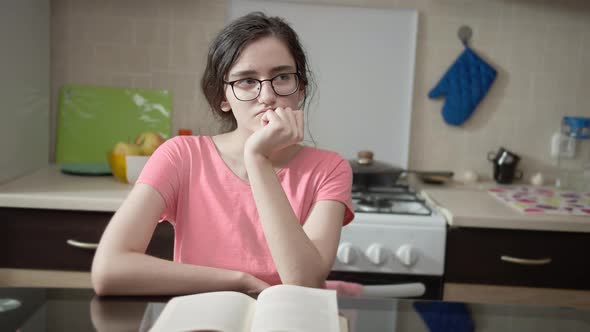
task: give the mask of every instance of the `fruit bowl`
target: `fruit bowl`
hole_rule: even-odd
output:
[[[125,159],[126,163],[126,176],[128,183],[134,184],[138,178],[143,168],[147,162],[150,156],[145,156],[127,155]]]
[[[108,162],[111,170],[115,178],[121,182],[134,184],[142,170],[144,166],[149,158],[149,156],[134,155],[116,154],[118,153],[109,152],[107,155]]]

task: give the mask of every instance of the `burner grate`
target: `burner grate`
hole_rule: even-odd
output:
[[[353,201],[355,212],[390,214],[417,215],[426,216],[431,215],[432,211],[427,205],[424,200],[420,198],[417,194],[411,191],[397,192],[374,191],[367,192],[353,192]]]

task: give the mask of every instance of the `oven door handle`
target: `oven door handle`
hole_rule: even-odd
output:
[[[424,295],[426,288],[424,284],[419,282],[417,283],[395,284],[379,285],[363,285],[362,295],[372,297],[400,298],[405,297],[419,297]]]

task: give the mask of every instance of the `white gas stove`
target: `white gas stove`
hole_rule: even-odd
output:
[[[371,187],[366,190],[353,192],[353,202],[355,210],[355,219],[348,225],[343,227],[336,260],[331,277],[335,279],[356,282],[365,285],[421,285],[407,296],[438,299],[442,297],[442,279],[444,268],[444,259],[446,235],[446,222],[443,216],[434,208],[428,205],[422,197],[406,184],[398,184],[391,187]]]

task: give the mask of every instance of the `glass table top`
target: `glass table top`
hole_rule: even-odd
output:
[[[561,307],[482,304],[401,299],[354,298],[338,298],[340,314],[348,319],[350,332],[371,331],[503,331],[533,331],[537,332],[552,331],[590,331],[590,311]],[[89,289],[0,288],[0,331],[147,331],[157,318],[169,297],[98,297]]]

